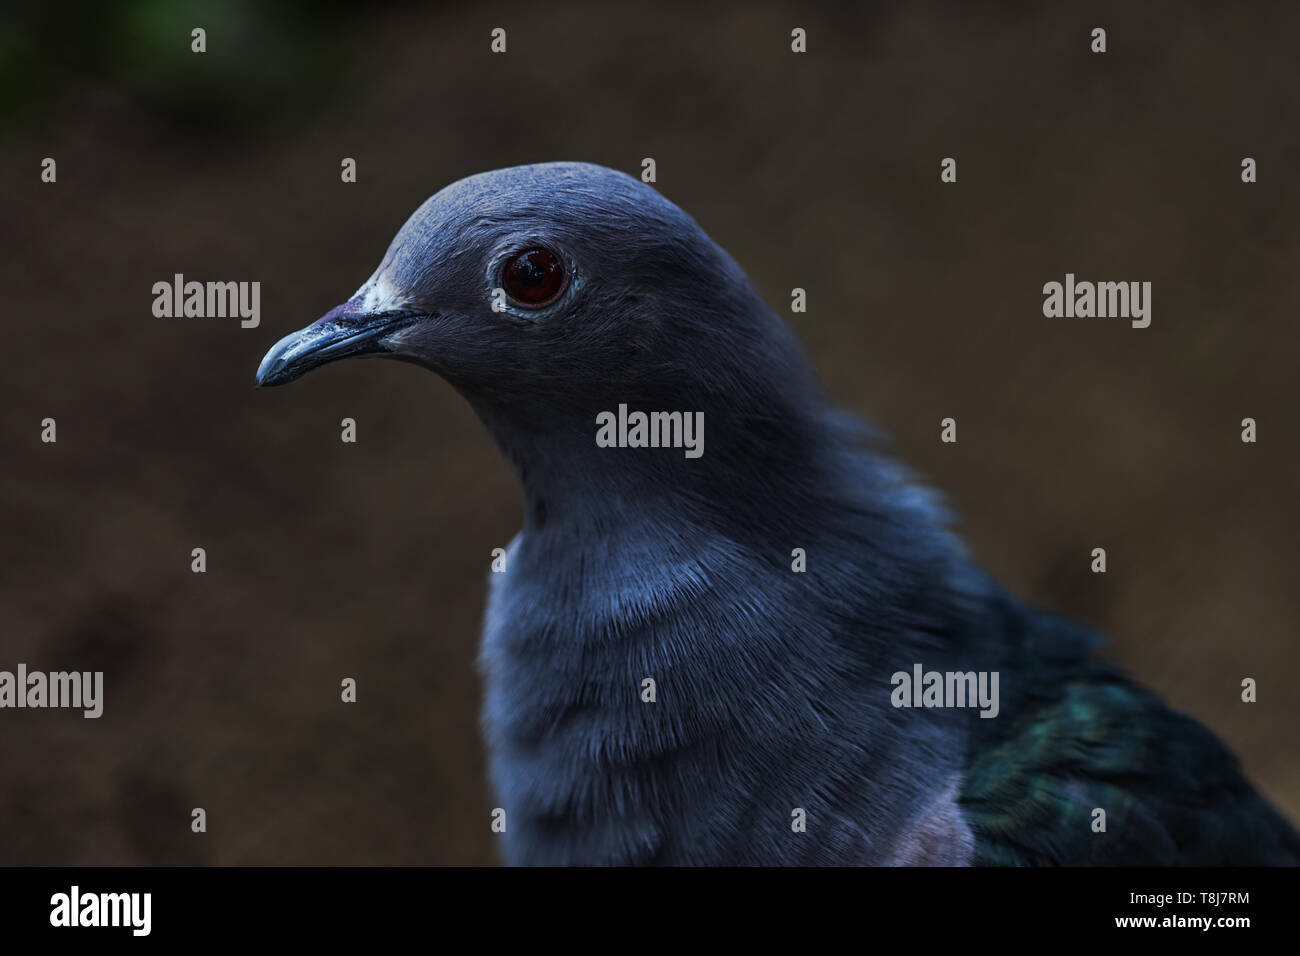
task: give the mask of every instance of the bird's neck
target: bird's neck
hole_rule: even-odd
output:
[[[475,407],[507,459],[514,465],[525,494],[528,532],[562,528],[568,533],[609,532],[629,523],[641,524],[649,514],[669,520],[677,527],[698,526],[724,531],[771,525],[794,519],[811,497],[825,497],[824,462],[816,451],[815,421],[774,425],[771,415],[761,422],[729,410],[664,409],[622,401],[605,410],[583,409],[547,419],[544,427],[495,413],[492,408]],[[766,427],[773,435],[755,434]]]

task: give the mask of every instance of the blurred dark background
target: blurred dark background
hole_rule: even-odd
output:
[[[477,5],[127,0],[116,3],[10,3],[0,28],[0,286],[4,291],[0,578],[0,668],[105,670],[105,716],[94,722],[73,711],[0,711],[0,863],[473,864],[496,862],[477,717],[476,645],[491,549],[509,541],[523,513],[514,478],[465,404],[435,376],[399,363],[340,363],[287,389],[255,391],[252,374],[273,341],[346,299],[375,268],[392,234],[427,195],[472,172],[547,159],[591,160],[638,174],[643,156],[657,159],[659,189],[697,218],[798,331],[833,398],[892,434],[896,453],[951,499],[975,557],[1028,601],[1103,628],[1116,661],[1229,741],[1260,788],[1294,819],[1300,816],[1300,767],[1296,759],[1300,530],[1295,313],[1300,6],[1163,3],[873,5],[513,3]],[[1153,324],[1144,331],[1114,319],[1044,319],[1041,286],[1069,272],[1083,279],[1152,281]],[[189,279],[261,281],[261,327],[241,330],[237,319],[155,319],[151,286],[180,272]],[[960,443],[939,443],[940,418],[958,418]],[[1241,677],[1259,679],[1259,704],[1239,702]],[[939,184],[942,157],[958,159],[958,185]],[[1110,573],[1089,573],[1089,551],[1106,547]],[[808,313],[788,314],[793,286],[808,289]],[[1240,443],[1244,416],[1259,420],[1259,444]],[[1107,28],[1109,53],[1089,52],[1092,27]],[[808,55],[790,53],[792,27],[808,30]],[[339,703],[340,680],[358,680],[358,704]],[[508,54],[490,54],[489,32],[507,28]],[[339,442],[342,417],[358,420],[358,444]],[[190,573],[191,548],[207,548],[208,573]],[[1242,157],[1258,160],[1259,183],[1240,182]],[[357,159],[359,182],[340,183],[341,158]],[[206,28],[208,53],[190,53],[190,29]],[[210,832],[190,833],[190,808],[202,806]],[[58,444],[41,444],[40,421],[57,419]],[[39,182],[45,156],[58,160],[57,184]]]

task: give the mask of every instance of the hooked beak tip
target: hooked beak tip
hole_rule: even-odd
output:
[[[418,312],[390,312],[367,315],[339,315],[336,309],[320,320],[279,340],[264,356],[255,375],[255,384],[259,387],[271,387],[289,383],[321,365],[344,358],[388,353],[394,349],[385,339],[392,333],[409,326],[424,317]]]

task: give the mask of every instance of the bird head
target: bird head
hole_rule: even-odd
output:
[[[597,415],[625,404],[631,409],[704,413],[712,435],[731,436],[730,459],[739,468],[747,450],[768,453],[802,429],[785,419],[811,394],[806,364],[792,334],[755,292],[744,272],[690,217],[653,188],[628,175],[587,163],[549,163],[503,169],[472,176],[446,187],[421,205],[394,237],[379,267],[350,299],[270,348],[257,372],[258,385],[280,385],[338,359],[375,355],[412,362],[438,373],[467,398],[510,457],[525,467],[528,457],[555,456],[568,440],[573,455],[594,450]],[[592,468],[604,471],[612,460],[608,456]],[[786,441],[786,454],[798,455],[799,449]]]
[[[590,163],[547,163],[479,173],[448,186],[422,204],[394,237],[378,269],[351,298],[308,326],[283,338],[267,353],[256,375],[259,386],[281,385],[327,363],[350,357],[384,356],[422,364],[475,397],[504,392],[512,401],[610,397],[638,398],[638,385],[682,388],[709,366],[716,372],[736,350],[754,346],[780,325],[760,301],[741,270],[690,217],[652,188],[627,175]]]

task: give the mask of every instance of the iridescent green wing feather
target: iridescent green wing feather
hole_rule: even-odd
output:
[[[976,837],[975,863],[986,865],[1259,865],[1300,863],[1300,837],[1243,779],[1235,757],[1204,727],[1172,709],[1090,654],[1098,639],[1075,624],[1026,611],[1020,651],[1033,664],[1029,673],[1015,676],[1024,689],[1012,712],[986,723],[999,725],[982,733],[967,769],[961,804]],[[1105,812],[1105,832],[1099,830],[1097,809]]]

